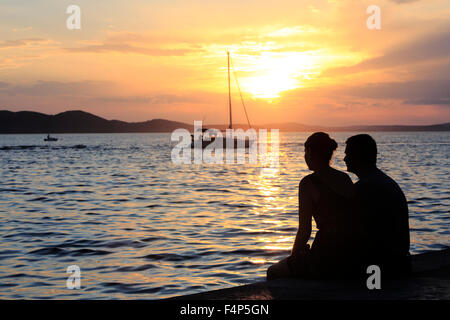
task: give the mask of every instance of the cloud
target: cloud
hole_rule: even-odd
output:
[[[120,96],[104,96],[96,97],[95,100],[102,103],[106,103],[123,104],[121,103],[130,104],[147,104],[158,105],[165,104],[188,103],[201,103],[205,101],[205,99],[199,96],[187,95],[161,94],[150,94],[148,95],[142,95]]]
[[[445,99],[425,99],[407,100],[405,102],[406,104],[421,105],[449,105],[450,107],[450,99],[449,99],[443,98]]]
[[[38,43],[47,43],[50,41],[46,39],[36,38],[30,38],[28,39],[23,39],[11,40],[1,41],[0,44],[0,48],[4,49],[5,48],[14,48],[27,46]]]
[[[429,80],[423,80],[400,82],[395,82],[371,84],[360,86],[355,86],[341,89],[337,92],[355,97],[373,99],[396,99],[403,100],[404,104],[423,105],[450,105],[450,83],[450,79],[435,80],[431,79]]]
[[[68,82],[48,81],[37,81],[31,84],[21,85],[13,84],[4,82],[0,84],[0,95],[17,96],[53,96],[57,95],[62,96],[70,96],[91,95],[100,92],[104,92],[112,89],[112,84],[107,82],[89,81]]]
[[[419,1],[421,0],[389,0],[389,1],[401,4],[406,3],[410,3]]]
[[[156,105],[165,105],[181,103],[203,103],[207,101],[203,93],[172,94],[166,93],[153,93],[133,95],[127,94],[118,95],[118,85],[111,82],[101,81],[84,81],[70,82],[48,81],[37,81],[33,83],[22,85],[14,84],[0,81],[0,97],[18,98],[21,97],[51,97],[56,99],[61,98],[61,101],[74,100],[106,105],[117,104],[139,105],[143,104]]]
[[[312,102],[317,105],[321,101],[324,103],[335,103],[347,105],[352,104],[360,104],[362,101],[365,106],[370,102],[372,106],[385,104],[394,101],[408,105],[412,107],[417,106],[432,105],[445,107],[450,106],[450,78],[444,79],[427,79],[398,82],[385,82],[356,85],[348,84],[337,86],[327,86],[315,88],[293,90],[283,97],[287,103],[298,103],[298,101],[308,102]]]
[[[427,61],[436,59],[447,58],[450,56],[450,32],[443,32],[430,35],[412,42],[405,44],[394,49],[382,56],[369,59],[355,65],[346,67],[334,68],[326,70],[323,75],[328,76],[348,74],[356,73],[373,70],[401,66],[417,62]]]
[[[0,90],[4,89],[5,88],[9,87],[10,84],[6,82],[0,81]]]
[[[92,45],[75,48],[65,48],[65,51],[72,52],[88,52],[92,53],[113,52],[118,52],[126,54],[133,53],[142,54],[152,56],[182,56],[190,53],[199,51],[197,48],[196,50],[190,49],[169,49],[151,48],[139,47],[127,44],[118,44],[102,43],[104,44]]]
[[[180,35],[169,34],[165,39],[163,35],[155,33],[141,33],[122,32],[109,35],[106,40],[93,44],[89,44],[79,47],[64,48],[65,51],[70,52],[105,53],[103,52],[117,52],[125,54],[129,54],[132,53],[153,56],[183,56],[194,52],[203,51],[200,47],[180,41]]]
[[[36,38],[27,38],[21,39],[0,41],[0,50],[1,54],[0,59],[0,70],[5,69],[12,69],[21,67],[36,59],[40,59],[49,55],[51,49],[55,48],[55,41],[50,39]]]
[[[71,52],[111,52],[136,53],[160,56],[184,55],[196,52],[205,52],[208,48],[220,46],[228,46],[239,47],[244,54],[259,54],[263,51],[278,52],[306,51],[321,48],[309,41],[323,33],[327,34],[328,31],[308,25],[287,26],[283,25],[270,25],[262,28],[254,29],[249,28],[244,30],[238,28],[218,29],[210,28],[206,30],[181,30],[134,32],[117,32],[109,34],[106,40],[79,47],[64,49]]]

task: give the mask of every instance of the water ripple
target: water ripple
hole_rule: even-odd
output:
[[[281,133],[280,169],[269,171],[257,165],[173,165],[170,160],[169,134],[130,134],[62,135],[60,140],[53,144],[44,143],[42,135],[0,135],[1,184],[0,189],[0,299],[125,299],[160,298],[221,288],[263,280],[268,266],[289,254],[298,227],[297,200],[298,181],[309,172],[303,158],[303,145],[308,133]],[[373,133],[379,145],[379,166],[399,182],[407,197],[410,211],[411,245],[412,254],[450,246],[449,208],[450,172],[450,133]],[[67,268],[77,264],[81,270],[81,290],[66,290]],[[344,170],[343,153],[348,133],[333,133],[339,145],[334,161],[336,168]]]

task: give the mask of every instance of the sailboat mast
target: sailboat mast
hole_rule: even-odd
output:
[[[228,82],[229,100],[229,128],[232,129],[232,117],[231,100],[231,96],[230,79],[230,54],[227,50],[228,64]]]

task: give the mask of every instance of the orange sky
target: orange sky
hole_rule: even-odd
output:
[[[256,124],[287,122],[323,125],[378,124],[430,124],[450,121],[450,2],[446,0],[378,0],[374,1],[334,0],[296,1],[236,0],[225,1],[205,0],[174,1],[114,0],[80,1],[45,0],[37,1],[2,0],[0,7],[0,109],[37,111],[51,114],[74,109],[81,109],[109,119],[136,121],[160,118],[189,122],[204,119],[206,123],[227,123],[227,87],[226,50],[230,51],[251,121]],[[66,7],[75,3],[81,7],[81,30],[67,30],[66,25]],[[366,7],[376,3],[381,9],[381,30],[368,30]],[[234,122],[246,123],[234,79],[232,79]]]

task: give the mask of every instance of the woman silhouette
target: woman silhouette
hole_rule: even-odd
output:
[[[351,271],[345,263],[349,261],[347,254],[349,247],[352,221],[350,204],[354,193],[354,187],[351,179],[347,174],[331,167],[330,163],[333,153],[337,148],[337,142],[330,138],[328,134],[322,132],[318,132],[311,135],[305,142],[305,160],[308,168],[314,172],[304,177],[299,184],[299,227],[290,256],[271,266],[267,271],[267,280],[285,277],[324,277],[341,275]],[[313,217],[318,230],[310,249],[308,244],[311,234]]]

